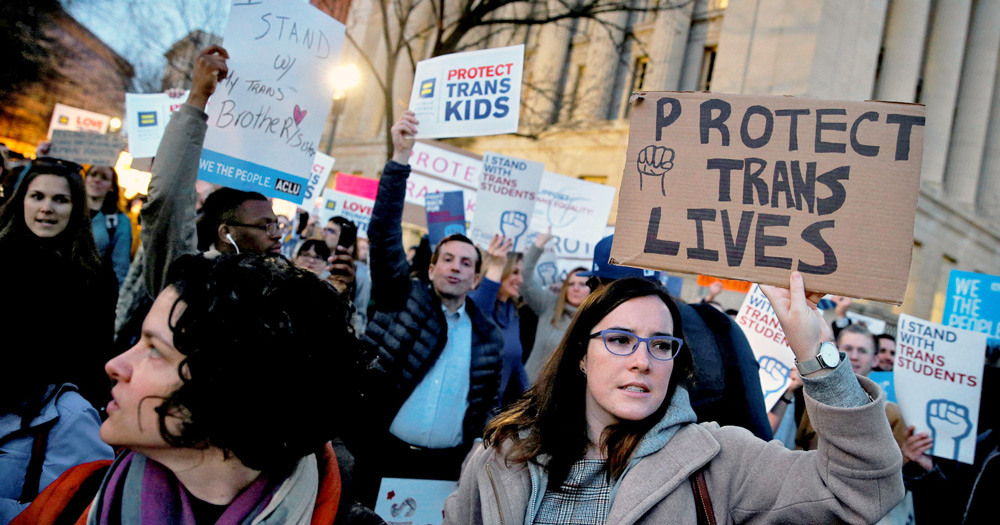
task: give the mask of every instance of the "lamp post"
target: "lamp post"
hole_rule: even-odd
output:
[[[360,73],[357,67],[353,64],[347,63],[338,66],[331,71],[331,81],[334,87],[333,104],[333,114],[329,133],[325,147],[327,154],[331,154],[338,122],[341,115],[345,108],[345,99],[347,91],[358,85],[360,81]]]

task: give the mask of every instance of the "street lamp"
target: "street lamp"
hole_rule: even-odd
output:
[[[334,88],[333,101],[333,115],[330,129],[325,148],[328,154],[331,153],[338,121],[345,108],[344,100],[348,91],[356,86],[360,83],[361,76],[357,66],[351,63],[348,63],[337,66],[331,71],[330,78]]]

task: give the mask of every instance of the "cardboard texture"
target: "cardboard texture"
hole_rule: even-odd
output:
[[[629,141],[619,197],[617,229],[611,254],[612,264],[698,274],[786,286],[790,270],[802,271],[808,290],[901,304],[909,271],[923,145],[925,108],[921,105],[875,102],[826,101],[803,98],[667,92],[643,92],[634,95]]]
[[[81,164],[109,166],[115,165],[121,152],[125,146],[125,138],[116,134],[103,134],[90,132],[72,131],[58,129],[53,131],[51,147],[48,156],[68,160]]]

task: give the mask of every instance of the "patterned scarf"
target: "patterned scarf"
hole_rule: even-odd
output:
[[[191,497],[169,469],[135,452],[130,452],[119,457],[110,468],[94,501],[87,519],[87,525],[165,525],[169,524],[196,525],[191,503]],[[310,455],[301,459],[292,474],[282,481],[273,481],[263,474],[233,500],[216,523],[224,525],[249,525],[287,523],[294,524],[308,524],[311,520],[319,485],[316,456]]]

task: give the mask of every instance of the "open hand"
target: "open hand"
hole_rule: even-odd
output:
[[[832,340],[832,332],[816,306],[822,294],[812,294],[807,298],[802,275],[798,272],[791,272],[789,289],[765,285],[760,286],[761,291],[766,295],[785,333],[786,340],[800,362],[813,358],[821,341]]]
[[[933,460],[925,453],[933,447],[934,440],[929,434],[923,433],[915,434],[915,427],[911,425],[907,429],[907,437],[901,448],[902,453],[905,458],[919,465],[928,471],[934,468]]]

